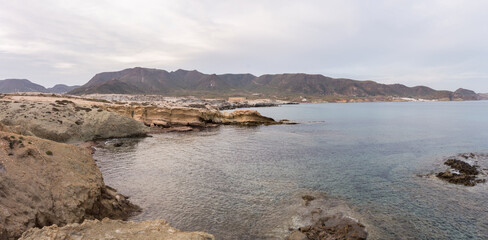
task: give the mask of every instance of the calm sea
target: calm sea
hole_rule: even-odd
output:
[[[144,209],[140,215],[133,217],[136,221],[162,218],[183,231],[205,231],[213,234],[219,239],[281,239],[286,235],[295,215],[293,206],[299,203],[301,194],[309,192],[322,193],[347,207],[353,216],[366,225],[371,239],[488,239],[488,184],[469,187],[448,184],[433,177],[421,177],[417,175],[446,170],[442,159],[460,153],[488,153],[488,101],[469,102],[348,103],[306,104],[256,109],[263,114],[278,119],[288,119],[301,124],[252,127],[225,126],[200,132],[163,134],[141,139],[116,139],[108,141],[94,154],[102,171],[106,184],[114,187]],[[124,146],[116,148],[112,145],[117,142],[123,142]],[[480,162],[481,168],[488,168],[488,163]]]

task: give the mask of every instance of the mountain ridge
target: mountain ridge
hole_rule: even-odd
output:
[[[215,97],[219,98],[236,96],[254,98],[278,98],[286,100],[301,101],[389,101],[400,98],[410,98],[438,100],[479,100],[488,99],[488,94],[476,93],[471,90],[460,88],[455,91],[437,90],[424,86],[409,87],[402,84],[384,84],[369,80],[362,81],[343,78],[333,78],[318,74],[293,73],[271,74],[266,74],[259,76],[247,73],[241,74],[207,74],[194,70],[187,70],[179,69],[175,71],[169,71],[152,68],[135,67],[118,71],[98,73],[82,86],[69,86],[62,84],[58,84],[49,89],[37,84],[33,83],[26,79],[10,79],[0,80],[0,93],[23,92],[66,93],[75,95],[92,94],[148,94],[172,96],[180,96]]]
[[[164,70],[149,68],[136,67],[113,72],[105,72],[96,74],[89,82],[79,88],[72,90],[68,94],[80,95],[98,93],[143,94],[160,94],[172,96],[192,95],[199,96],[217,96],[221,97],[236,96],[258,96],[284,98],[303,98],[307,97],[316,98],[370,98],[379,97],[418,98],[448,100],[476,100],[480,97],[471,90],[458,89],[457,91],[437,90],[424,86],[409,87],[401,84],[383,84],[368,80],[363,81],[341,78],[333,78],[318,74],[293,73],[254,75],[248,73],[242,74],[207,74],[194,70],[187,70],[179,69],[171,72]],[[115,88],[114,80],[124,87],[120,92],[115,89],[111,90],[110,85]]]

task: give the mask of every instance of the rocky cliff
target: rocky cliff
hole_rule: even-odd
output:
[[[125,196],[117,193],[115,189],[105,186],[101,173],[89,151],[75,146],[29,136],[24,136],[1,131],[0,136],[0,239],[16,239],[26,230],[33,227],[41,227],[55,224],[62,226],[71,223],[79,223],[86,219],[101,219],[108,217],[119,219],[125,219],[140,208],[128,202]],[[1,125],[2,130],[7,129]]]
[[[90,221],[86,221],[81,224],[72,224],[62,227],[55,226],[45,227],[41,229],[32,229],[24,233],[20,240],[54,240],[77,239],[116,239],[137,240],[141,239],[152,240],[158,240],[162,239],[169,240],[212,240],[215,238],[210,234],[199,232],[183,232],[171,227],[168,223],[163,220],[156,220],[140,222],[128,222],[105,219],[101,221],[96,220]]]

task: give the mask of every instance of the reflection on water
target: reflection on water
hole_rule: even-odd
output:
[[[133,220],[164,218],[179,229],[190,231],[204,231],[212,233],[219,239],[279,239],[286,235],[287,227],[300,194],[309,191],[321,192],[349,206],[366,226],[372,239],[467,239],[484,239],[488,237],[488,221],[487,184],[471,187],[450,185],[434,178],[420,178],[415,175],[446,169],[442,164],[443,157],[463,152],[488,152],[488,131],[484,128],[488,120],[488,102],[440,102],[436,103],[374,103],[352,104],[308,104],[258,109],[262,114],[276,118],[309,123],[294,125],[265,126],[255,128],[224,126],[209,131],[155,135],[151,138],[110,140],[95,153],[106,183],[116,188],[145,210]],[[119,148],[113,145],[119,142],[124,143]]]

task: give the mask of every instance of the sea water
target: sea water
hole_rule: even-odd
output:
[[[173,226],[184,231],[204,231],[214,234],[217,239],[283,239],[287,234],[294,215],[292,205],[298,203],[301,194],[309,192],[326,194],[336,207],[338,201],[352,211],[352,215],[367,227],[370,239],[488,239],[488,184],[480,184],[474,187],[449,184],[434,177],[419,177],[422,175],[447,170],[443,163],[444,158],[461,153],[488,153],[488,101],[472,101],[466,102],[339,103],[305,104],[256,109],[263,115],[278,119],[287,119],[300,124],[250,127],[223,126],[198,132],[157,134],[144,139],[116,139],[108,141],[94,153],[107,184],[130,196],[131,201],[143,208],[143,212],[131,219],[137,221],[163,218]],[[123,142],[123,147],[113,147],[116,142]],[[488,163],[480,162],[481,168],[487,168]]]

